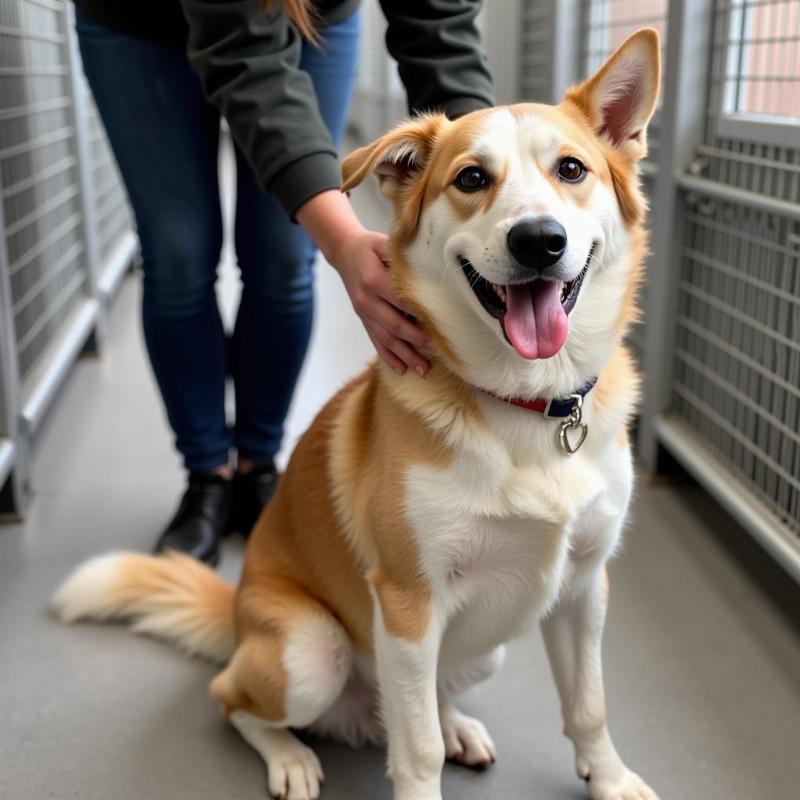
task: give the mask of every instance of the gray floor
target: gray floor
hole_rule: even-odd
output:
[[[181,478],[143,354],[137,318],[138,283],[129,278],[113,311],[105,355],[81,361],[37,444],[35,464],[36,499],[26,523],[0,528],[0,799],[79,798],[83,800],[248,800],[267,796],[264,769],[255,754],[222,722],[205,689],[214,669],[154,642],[137,638],[118,628],[97,626],[61,627],[45,611],[48,597],[61,578],[82,559],[110,548],[146,549],[173,508]],[[612,568],[612,597],[605,648],[606,677],[612,730],[623,756],[659,790],[663,800],[768,800],[798,797],[797,769],[800,740],[800,641],[796,629],[724,541],[741,537],[696,488],[640,486],[625,549]],[[492,798],[578,800],[586,795],[573,773],[570,749],[561,735],[556,699],[538,634],[514,643],[502,674],[464,698],[464,709],[482,717],[495,736],[500,756],[495,768],[481,774],[447,766],[444,795],[453,800]],[[330,393],[369,357],[369,348],[332,271],[319,265],[319,312],[313,345],[289,424],[289,445]],[[392,793],[383,773],[383,753],[373,749],[354,751],[325,742],[317,744],[327,777],[324,798],[331,800],[388,800]],[[240,564],[240,544],[230,542],[222,571],[233,578]],[[236,292],[226,251],[226,275],[221,291],[227,309]],[[745,546],[745,560],[764,563],[756,549]],[[766,589],[781,577],[766,567]],[[784,582],[784,601],[798,598]]]

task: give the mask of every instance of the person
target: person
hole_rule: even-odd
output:
[[[313,262],[318,248],[340,276],[377,352],[393,369],[426,371],[430,364],[415,349],[425,344],[425,335],[392,295],[381,253],[386,237],[363,227],[341,188],[337,151],[343,133],[355,74],[359,27],[358,0],[90,0],[75,0],[77,36],[84,69],[130,199],[140,240],[143,271],[142,321],[148,355],[188,477],[179,507],[154,550],[177,549],[216,565],[221,537],[234,530],[247,534],[278,480],[274,460],[281,443],[284,422],[310,336],[313,306]],[[437,110],[454,117],[492,104],[492,86],[476,23],[480,0],[380,0],[388,24],[386,40],[407,92],[410,111]],[[232,336],[225,337],[214,288],[222,238],[217,166],[221,115],[227,120],[235,145],[236,177],[235,248],[243,287]],[[225,383],[231,374],[235,393],[235,424],[226,424]]]

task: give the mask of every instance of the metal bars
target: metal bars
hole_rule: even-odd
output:
[[[553,70],[555,62],[554,42],[555,15],[557,11],[555,3],[542,0],[524,0],[521,5],[520,14],[520,30],[519,87],[520,99],[541,102],[553,102]]]
[[[793,575],[800,578],[800,162],[800,129],[769,113],[756,118],[758,98],[747,85],[759,75],[766,83],[773,75],[765,71],[760,32],[781,5],[784,20],[791,19],[798,2],[716,0],[708,4],[713,19],[705,48],[709,79],[703,95],[683,89],[683,102],[664,109],[664,120],[683,113],[684,123],[671,126],[673,140],[665,143],[653,216],[667,228],[656,230],[654,277],[659,282],[648,308],[651,330],[646,346],[647,394],[639,443],[648,467],[657,468],[657,445],[663,445],[744,524]],[[780,49],[792,46],[791,28],[771,43]],[[673,0],[675,21],[693,4]],[[800,62],[786,77],[800,83]],[[686,71],[686,57],[677,71]],[[677,35],[688,36],[685,26]]]
[[[127,205],[99,123],[87,112],[88,94],[81,73],[73,31],[71,6],[60,0],[13,0],[0,5],[0,309],[3,316],[0,337],[0,511],[20,512],[27,487],[27,453],[31,436],[78,353],[91,341],[96,345],[98,326],[102,323],[101,288],[97,273],[101,263],[113,263],[117,272],[131,261],[135,248]]]
[[[762,525],[755,525],[752,512],[746,516],[756,535],[781,531],[779,553],[788,570],[800,575],[800,127],[787,119],[800,114],[800,0],[716,0],[710,57],[711,69],[703,140],[697,144],[691,177],[679,178],[687,209],[676,284],[676,312],[671,395],[664,420],[690,432],[728,483],[753,498],[752,508],[761,509]]]
[[[800,0],[717,0],[711,54],[711,79],[704,140],[698,150],[700,166],[708,177],[719,182],[794,202],[800,197]],[[756,35],[760,29],[780,27],[771,44],[761,42]],[[781,81],[774,80],[776,70],[780,72]],[[784,22],[795,27],[783,28]]]
[[[81,82],[87,98],[88,136],[88,159],[91,169],[89,179],[92,185],[93,213],[93,228],[97,247],[99,292],[108,301],[119,282],[122,274],[129,266],[136,253],[137,241],[132,232],[133,226],[132,217],[123,185],[101,121],[87,87]]]
[[[662,37],[662,44],[666,45],[668,0],[584,0],[584,31],[582,52],[583,56],[582,60],[584,71],[588,74],[598,69],[609,55],[630,35],[642,27],[654,27]]]
[[[800,539],[800,225],[785,218],[738,204],[719,202],[695,194],[687,217],[679,278],[672,413],[680,417],[758,498]]]
[[[724,113],[800,120],[800,0],[740,0],[729,3],[721,12],[720,45],[724,46],[727,56],[717,77],[720,83],[724,100]]]
[[[19,425],[18,410],[20,403],[19,372],[14,344],[14,331],[11,307],[12,302],[7,268],[8,259],[4,236],[0,238],[0,517],[17,515],[23,505],[26,492],[26,456],[25,443],[18,435]],[[0,203],[0,231],[4,226],[3,204]]]
[[[80,191],[75,156],[75,130],[72,123],[69,86],[68,57],[62,26],[63,8],[21,2],[3,6],[0,32],[2,47],[0,82],[3,92],[3,108],[14,110],[0,121],[0,174],[2,178],[6,244],[17,360],[23,383],[39,363],[61,324],[85,294],[85,274],[81,260],[85,249],[81,229]],[[36,173],[47,177],[29,180]],[[71,165],[55,170],[55,165]]]
[[[583,0],[582,73],[588,75],[598,69],[609,55],[629,36],[642,27],[654,27],[660,34],[663,60],[666,53],[668,29],[667,22],[669,0]],[[648,162],[651,169],[655,169],[658,159],[660,116],[658,110],[648,129]]]
[[[507,32],[502,46],[504,54],[514,46],[508,43],[509,36],[519,45],[519,65],[517,93],[508,102],[520,100],[550,103],[558,102],[568,87],[578,81],[583,76],[582,49],[575,44],[583,38],[582,18],[585,8],[585,0],[520,0],[518,9],[519,23],[517,27],[506,26]],[[489,31],[500,26],[493,16],[489,18]],[[490,50],[490,63],[493,56]]]

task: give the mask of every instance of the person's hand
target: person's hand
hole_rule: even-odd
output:
[[[312,197],[297,210],[296,218],[319,246],[324,256],[340,274],[353,305],[378,353],[390,367],[402,374],[410,367],[423,376],[430,367],[430,363],[414,349],[428,345],[428,337],[394,295],[389,281],[389,268],[382,258],[383,250],[387,239],[385,235],[365,229],[358,219],[347,197],[337,190],[327,190]]]
[[[401,305],[395,296],[390,284],[389,268],[382,258],[387,237],[383,234],[363,229],[350,232],[342,238],[331,262],[341,276],[352,303],[377,351],[387,364],[401,374],[411,367],[423,376],[430,367],[429,362],[414,348],[428,345],[428,336]]]

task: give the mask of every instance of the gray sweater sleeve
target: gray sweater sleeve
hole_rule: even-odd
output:
[[[251,164],[264,190],[274,193],[291,218],[306,201],[325,190],[341,188],[341,179],[336,150],[322,119],[310,76],[299,68],[303,40],[276,0],[263,13],[259,0],[179,0],[189,26],[188,57],[201,78],[206,95],[227,120],[236,141]],[[492,104],[492,87],[475,20],[481,0],[380,0],[389,23],[387,41],[390,51],[398,61],[412,111],[441,109],[453,117]]]
[[[380,0],[388,24],[386,39],[388,50],[398,63],[400,76],[408,95],[408,105],[410,113],[435,110],[442,111],[452,118],[492,105],[494,101],[492,80],[487,65],[487,58],[475,20],[481,8],[481,0]]]
[[[299,69],[302,41],[298,32],[283,13],[279,2],[273,2],[267,13],[261,12],[259,0],[180,0],[189,25],[188,57],[201,78],[207,96],[227,120],[235,139],[252,166],[263,188],[275,194],[289,215],[293,217],[298,208],[313,196],[326,190],[339,188],[341,179],[336,150],[320,114],[310,75]]]

